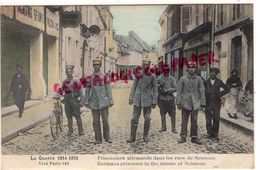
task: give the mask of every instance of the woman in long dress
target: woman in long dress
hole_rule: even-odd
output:
[[[238,105],[238,101],[239,93],[242,87],[242,83],[239,77],[238,76],[238,71],[237,69],[233,69],[231,73],[231,77],[227,79],[226,85],[229,87],[230,91],[227,96],[225,103],[224,108],[226,111],[229,117],[232,118],[237,119]]]

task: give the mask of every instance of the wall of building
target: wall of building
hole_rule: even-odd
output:
[[[232,40],[234,37],[241,36],[242,38],[241,60],[241,68],[237,68],[240,72],[241,81],[242,81],[244,85],[247,81],[247,62],[248,56],[247,49],[248,51],[247,44],[244,37],[242,36],[242,32],[238,29],[232,31],[221,35],[215,36],[215,43],[220,42],[221,42],[220,62],[221,78],[224,82],[225,81],[230,77],[231,69],[231,61],[232,52],[231,50]]]
[[[164,56],[165,52],[165,49],[163,45],[167,38],[167,16],[163,13],[160,19],[161,32],[160,33],[160,38],[158,48],[159,46],[158,51],[158,56]]]

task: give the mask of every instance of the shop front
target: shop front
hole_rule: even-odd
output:
[[[16,65],[20,65],[23,66],[23,70],[29,81],[32,91],[30,99],[28,95],[27,100],[32,99],[44,99],[47,94],[47,92],[53,90],[53,86],[54,82],[59,82],[59,55],[58,51],[59,47],[58,41],[58,37],[53,36],[50,31],[50,25],[45,24],[45,11],[44,7],[34,6],[17,6],[13,7],[1,7],[1,80],[2,84],[1,88],[2,94],[1,93],[2,107],[8,106],[13,104],[12,97],[8,95],[8,92],[12,77],[16,72]],[[58,33],[55,35],[60,35],[57,29]],[[50,19],[49,22],[54,21]],[[46,18],[51,18],[47,16]]]
[[[197,68],[198,72],[196,72],[206,80],[208,76],[208,72],[209,68],[214,60],[214,55],[211,50],[211,23],[204,23],[193,30],[185,34],[185,40],[183,48],[183,59],[181,60],[185,60],[187,61],[181,63],[183,63],[183,74],[187,74],[185,70],[188,68],[185,64],[188,61],[196,61],[197,65]]]
[[[171,70],[170,74],[176,78],[177,81],[182,75],[182,70],[183,68],[181,64],[182,59],[183,43],[183,39],[182,41],[183,34],[177,34],[167,40],[164,44],[165,48],[165,63],[169,65],[171,69]]]

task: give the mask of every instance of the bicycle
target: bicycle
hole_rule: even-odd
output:
[[[49,118],[50,118],[50,128],[53,139],[56,140],[58,137],[61,131],[62,133],[63,129],[63,112],[61,96],[55,96],[51,99],[55,100],[53,101],[54,105],[54,108],[52,113]]]

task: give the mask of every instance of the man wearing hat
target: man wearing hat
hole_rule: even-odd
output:
[[[9,90],[9,94],[13,93],[13,96],[15,103],[17,106],[19,110],[19,118],[21,118],[24,110],[25,99],[26,93],[28,90],[30,95],[31,94],[31,90],[29,82],[27,78],[23,72],[23,67],[19,65],[16,65],[17,72],[12,78],[11,84]]]
[[[210,77],[205,83],[205,91],[206,103],[205,114],[206,122],[206,126],[208,137],[217,140],[215,141],[219,141],[218,133],[219,133],[220,110],[221,108],[221,97],[225,95],[229,92],[229,88],[219,79],[215,76],[220,72],[218,68],[213,67],[211,68],[210,69]],[[222,88],[223,90],[220,89]]]
[[[187,128],[189,117],[190,115],[191,117],[191,130],[190,134],[191,138],[191,142],[200,145],[201,143],[198,138],[198,133],[197,131],[198,127],[197,123],[198,111],[201,107],[205,107],[205,91],[202,79],[198,76],[195,74],[196,68],[196,62],[192,61],[189,61],[187,67],[188,65],[188,75],[186,76],[181,77],[178,84],[177,93],[176,103],[178,108],[182,110],[182,118],[181,131],[179,143],[183,143],[186,142],[187,132]]]
[[[148,141],[148,135],[150,124],[150,120],[151,108],[155,108],[157,103],[158,91],[157,81],[155,75],[151,73],[150,69],[150,61],[146,59],[145,58],[142,62],[142,69],[140,75],[136,76],[136,78],[134,81],[131,91],[129,99],[129,103],[130,105],[134,104],[133,113],[133,117],[131,120],[131,133],[130,137],[127,141],[127,143],[131,143],[135,142],[136,136],[136,132],[140,115],[142,110],[143,110],[144,118],[144,120],[143,141],[147,143]]]
[[[102,142],[102,137],[101,128],[100,117],[102,118],[103,128],[103,135],[105,142],[110,143],[112,143],[108,119],[109,115],[109,107],[112,107],[113,103],[112,94],[112,90],[108,76],[101,73],[100,70],[101,65],[101,61],[99,58],[95,58],[97,59],[93,60],[94,73],[89,77],[88,82],[89,86],[87,88],[86,86],[85,99],[85,105],[86,107],[91,109],[93,118],[93,127],[95,135],[95,140],[94,144],[101,144]]]
[[[159,90],[158,105],[160,109],[161,121],[162,125],[160,130],[158,131],[161,132],[166,131],[166,114],[168,113],[171,118],[171,129],[173,133],[177,133],[176,129],[175,110],[176,109],[175,104],[175,99],[173,93],[177,91],[177,86],[175,78],[173,76],[169,75],[170,69],[168,65],[166,64],[164,65],[163,65],[161,71],[162,69],[163,74],[159,79]]]
[[[82,90],[81,83],[77,80],[73,78],[73,75],[74,65],[66,65],[66,73],[67,77],[63,82],[63,86],[62,86],[64,93],[64,98],[65,110],[68,123],[68,129],[69,127],[68,136],[69,136],[73,134],[73,116],[74,116],[77,122],[79,135],[84,135],[84,132],[82,122],[80,109],[84,104],[83,92]]]

